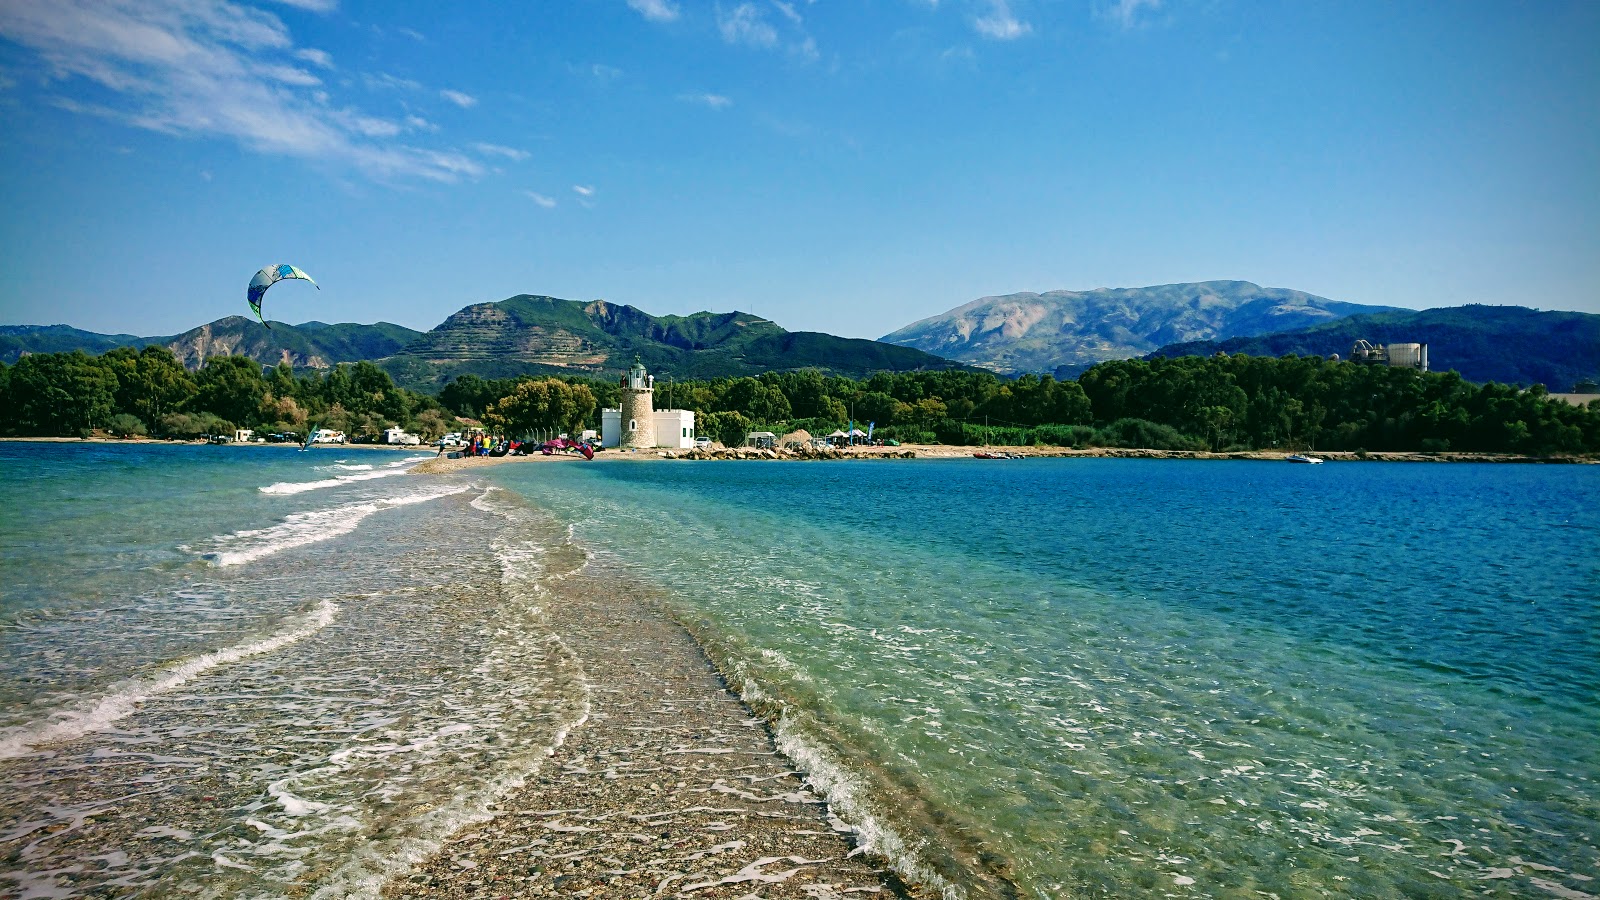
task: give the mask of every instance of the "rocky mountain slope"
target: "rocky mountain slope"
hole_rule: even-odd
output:
[[[960,365],[914,349],[811,332],[789,332],[768,320],[745,313],[697,313],[687,316],[653,316],[635,308],[599,300],[586,303],[543,296],[521,295],[498,302],[467,306],[381,364],[403,385],[433,390],[453,376],[470,372],[485,377],[511,377],[524,374],[572,374],[608,376],[622,372],[638,356],[652,371],[681,378],[751,375],[759,372],[815,367],[831,373],[859,376],[873,372],[952,368]]]
[[[245,354],[266,365],[321,368],[361,360],[377,361],[405,387],[432,391],[461,373],[496,379],[527,374],[571,374],[610,377],[624,371],[637,356],[655,373],[681,378],[754,375],[766,371],[817,368],[829,373],[862,376],[880,371],[907,371],[966,367],[912,348],[810,332],[790,332],[763,318],[738,312],[656,317],[626,305],[521,295],[500,302],[468,305],[426,333],[387,323],[369,325],[308,322],[297,326],[275,323],[270,330],[251,319],[233,315],[173,336],[100,335],[63,326],[6,326],[0,329],[0,360],[13,363],[22,353],[82,350],[96,354],[117,346],[164,344],[190,369],[199,368],[208,357]]]
[[[44,326],[0,326],[0,360],[12,364],[24,353],[83,351],[96,354],[120,346],[142,347],[153,343],[168,346],[189,369],[200,368],[206,358],[236,354],[249,356],[269,366],[285,362],[297,367],[323,368],[340,363],[390,356],[423,333],[387,322],[370,325],[344,323],[332,325],[313,321],[294,326],[276,322],[270,330],[252,319],[232,315],[176,335],[164,336],[104,335],[60,325]]]
[[[276,322],[270,330],[246,317],[230,316],[171,337],[152,340],[169,346],[188,368],[199,368],[208,357],[243,354],[270,366],[286,362],[297,367],[325,368],[338,363],[385,357],[394,354],[423,333],[391,323],[368,325],[349,323],[333,325],[313,321],[295,327]]]
[[[924,319],[884,336],[880,340],[1005,373],[1054,373],[1059,377],[1071,377],[1099,361],[1142,356],[1170,343],[1255,335],[1304,327],[1357,313],[1380,312],[1391,308],[1344,303],[1293,290],[1263,287],[1244,281],[1215,281],[1135,288],[1023,293],[981,298],[937,316]]]
[[[1361,338],[1373,343],[1428,343],[1430,368],[1435,371],[1455,370],[1469,381],[1527,385],[1543,384],[1553,392],[1569,391],[1580,380],[1600,380],[1600,315],[1574,312],[1542,311],[1524,307],[1470,305],[1459,307],[1355,315],[1332,322],[1290,331],[1224,340],[1179,343],[1160,348],[1152,356],[1210,355],[1219,352],[1267,356],[1349,354],[1352,344]]]

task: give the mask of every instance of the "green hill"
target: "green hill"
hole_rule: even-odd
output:
[[[769,320],[741,312],[720,313],[702,312],[686,316],[653,316],[635,308],[599,300],[586,303],[544,296],[520,295],[498,302],[467,306],[381,363],[399,383],[417,389],[436,390],[452,377],[469,373],[490,379],[530,374],[609,376],[622,373],[637,355],[651,371],[680,378],[708,378],[807,368],[857,377],[880,371],[908,371],[965,368],[958,364],[914,349],[811,332],[788,332]]]
[[[967,368],[912,348],[810,332],[789,332],[768,320],[740,312],[655,317],[631,306],[521,295],[498,302],[467,306],[427,333],[392,324],[274,323],[271,329],[243,316],[229,316],[173,336],[102,335],[63,326],[0,326],[0,358],[13,363],[22,353],[82,350],[95,354],[119,346],[166,345],[188,368],[197,369],[214,356],[245,355],[267,366],[286,362],[297,368],[325,368],[339,363],[365,360],[380,363],[402,387],[435,392],[451,378],[468,373],[489,379],[530,374],[563,374],[608,377],[622,373],[637,355],[653,372],[682,379],[753,375],[764,372],[814,368],[829,374],[860,377],[874,373]]]
[[[85,331],[62,324],[48,326],[16,325],[0,326],[0,360],[11,365],[25,353],[44,353],[67,352],[80,349],[88,353],[97,354],[121,346],[141,347],[153,340],[129,334],[108,335]]]
[[[1600,379],[1600,315],[1574,312],[1544,311],[1514,306],[1469,305],[1417,311],[1397,311],[1353,316],[1315,326],[1276,333],[1217,341],[1193,341],[1168,345],[1149,355],[1165,357],[1241,353],[1257,356],[1312,356],[1347,355],[1356,339],[1374,343],[1428,343],[1430,368],[1437,371],[1455,370],[1469,381],[1527,385],[1543,384],[1552,391],[1568,391],[1577,381]]]

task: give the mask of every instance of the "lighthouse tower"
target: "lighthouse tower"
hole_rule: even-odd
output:
[[[620,411],[620,432],[618,446],[622,448],[655,448],[656,442],[653,401],[653,376],[649,375],[637,356],[634,363],[621,382]]]

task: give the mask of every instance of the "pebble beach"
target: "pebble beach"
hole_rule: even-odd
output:
[[[856,850],[852,827],[833,816],[789,760],[778,752],[769,728],[728,687],[687,631],[648,597],[618,593],[606,573],[584,570],[564,580],[559,602],[548,605],[549,624],[576,656],[589,684],[587,716],[525,787],[504,799],[493,819],[454,836],[439,852],[384,889],[385,898],[574,897],[818,898],[911,896],[880,860]]]

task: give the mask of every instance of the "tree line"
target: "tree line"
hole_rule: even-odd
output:
[[[917,443],[1094,446],[1227,450],[1252,449],[1511,452],[1538,455],[1600,452],[1600,403],[1585,409],[1549,399],[1542,386],[1524,390],[1494,383],[1470,384],[1454,372],[1434,373],[1305,357],[1254,357],[1241,355],[1101,362],[1074,381],[1027,375],[1014,379],[966,371],[884,373],[858,380],[805,370],[746,377],[676,381],[666,372],[656,378],[655,405],[694,410],[699,435],[737,445],[750,430],[829,432],[851,424],[885,438]],[[248,426],[260,431],[304,431],[312,424],[367,436],[395,424],[428,440],[460,428],[464,417],[511,436],[596,427],[598,409],[619,405],[618,381],[578,377],[497,379],[460,375],[435,397],[399,388],[385,371],[372,363],[342,364],[325,371],[264,368],[246,357],[215,357],[192,374],[163,346],[139,349],[119,348],[95,357],[80,352],[30,355],[0,369],[0,431],[24,435],[84,435],[97,428],[115,434],[187,437]]]
[[[197,371],[189,372],[168,348],[151,344],[141,349],[117,348],[95,357],[82,352],[29,354],[10,367],[0,363],[0,430],[15,435],[86,436],[98,429],[119,436],[197,437],[204,434],[230,434],[236,428],[250,427],[262,432],[293,432],[302,436],[313,426],[372,436],[393,424],[418,433],[442,434],[455,418],[436,398],[398,388],[384,370],[368,362],[339,365],[323,372],[314,369],[297,372],[285,363],[269,370],[244,356],[212,357]]]

